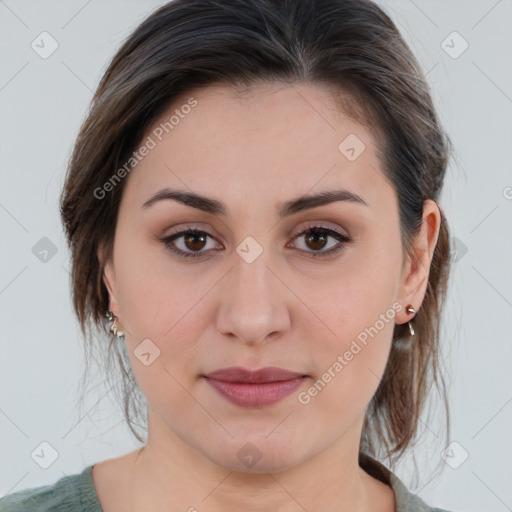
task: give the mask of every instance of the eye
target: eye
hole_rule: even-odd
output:
[[[307,253],[309,257],[328,257],[342,250],[346,244],[352,242],[351,238],[332,229],[320,226],[311,226],[294,236],[293,241],[304,237],[305,248],[300,251]],[[203,249],[207,248],[209,238],[214,239],[211,235],[204,231],[191,228],[187,229],[159,239],[168,249],[182,257],[189,257],[196,258],[201,257],[209,251]],[[329,239],[337,240],[337,243],[329,244]],[[209,250],[218,250],[211,246]],[[330,246],[329,250],[322,250]]]
[[[320,226],[312,226],[304,230],[293,238],[296,240],[303,237],[306,249],[305,252],[309,253],[308,255],[312,257],[328,257],[342,250],[346,244],[352,242],[351,238],[332,229]],[[329,246],[329,238],[339,241],[337,243],[331,244],[329,250],[322,250]],[[313,249],[313,251],[308,250],[308,248]]]
[[[166,246],[169,249],[180,256],[196,258],[203,256],[204,251],[200,251],[206,246],[207,238],[212,238],[207,232],[190,228],[189,229],[175,233],[175,234],[160,239]],[[178,240],[183,239],[180,244],[175,244]],[[176,246],[181,244],[182,248]]]

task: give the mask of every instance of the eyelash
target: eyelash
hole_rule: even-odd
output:
[[[339,244],[327,251],[302,251],[309,254],[310,257],[317,258],[321,258],[330,256],[342,250],[344,246],[352,242],[352,238],[342,234],[332,229],[321,226],[311,226],[294,236],[293,240],[311,232],[315,232],[327,235],[338,240]],[[197,258],[202,257],[204,253],[198,252],[186,252],[176,248],[176,247],[170,243],[188,234],[203,235],[212,238],[207,232],[191,228],[157,239],[161,242],[171,251],[177,254],[181,257],[190,258]]]

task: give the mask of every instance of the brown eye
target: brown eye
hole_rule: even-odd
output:
[[[305,247],[304,252],[313,257],[322,257],[331,255],[343,249],[346,244],[350,243],[352,239],[332,229],[322,227],[318,226],[314,226],[303,231],[294,238],[294,240],[303,238]],[[338,241],[338,243],[331,244],[328,250],[322,250],[329,246],[329,239],[333,239]]]
[[[203,234],[199,232],[195,232],[191,233],[186,233],[183,237],[183,243],[185,244],[186,248],[192,251],[197,251],[203,249],[206,244],[206,239],[207,237]]]
[[[180,256],[187,257],[199,257],[203,256],[210,251],[203,250],[207,245],[209,238],[214,239],[206,232],[193,229],[188,229],[160,239],[168,249]],[[181,248],[177,246],[181,244]]]
[[[299,250],[311,257],[326,257],[334,254],[343,249],[345,245],[351,242],[351,238],[332,229],[319,226],[314,226],[303,231],[294,237],[294,240],[304,238],[304,247]],[[212,250],[218,250],[214,247],[210,247],[210,250],[203,250],[208,244],[208,238],[213,240],[213,236],[204,231],[190,228],[160,239],[159,239],[168,249],[182,257],[187,257],[198,258],[206,255]],[[329,240],[338,241],[333,243]],[[328,250],[324,250],[327,246]]]
[[[329,235],[319,230],[309,230],[309,234],[305,235],[305,242],[308,247],[316,251],[324,248],[328,244]]]

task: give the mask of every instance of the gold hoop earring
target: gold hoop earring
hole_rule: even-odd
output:
[[[111,310],[107,310],[106,314],[106,318],[111,322],[110,328],[110,332],[111,332],[120,339],[124,337],[125,333],[120,329],[117,323],[118,318],[117,317]]]
[[[406,308],[407,313],[416,313],[415,309],[411,306],[413,305],[408,305]],[[415,332],[409,320],[408,324],[410,335],[413,336],[415,335]]]

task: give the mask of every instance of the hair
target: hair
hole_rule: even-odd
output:
[[[174,101],[193,90],[216,84],[248,89],[257,84],[309,84],[327,87],[339,101],[339,108],[375,133],[382,171],[397,193],[403,252],[413,257],[412,244],[421,227],[424,200],[438,201],[450,155],[451,141],[440,125],[433,105],[430,90],[420,66],[390,17],[371,0],[176,0],[163,5],[138,26],[117,51],[100,82],[73,147],[60,200],[61,215],[71,254],[71,276],[73,303],[86,343],[86,354],[92,353],[95,337],[105,365],[116,364],[121,377],[123,413],[132,433],[142,442],[135,419],[146,419],[141,409],[142,400],[123,347],[105,330],[104,316],[110,302],[103,278],[104,262],[111,256],[119,206],[126,180],[122,180],[100,201],[94,191],[105,184],[134,152],[146,132]],[[450,266],[450,243],[446,219],[441,209],[441,226],[431,265],[424,300],[413,321],[416,334],[411,340],[407,324],[395,325],[392,345],[385,371],[365,414],[359,456],[387,457],[393,465],[416,440],[421,416],[431,387],[438,389],[443,403],[446,431],[449,436],[449,409],[439,344],[441,315],[445,299]],[[105,248],[104,258],[97,257],[99,247]]]

